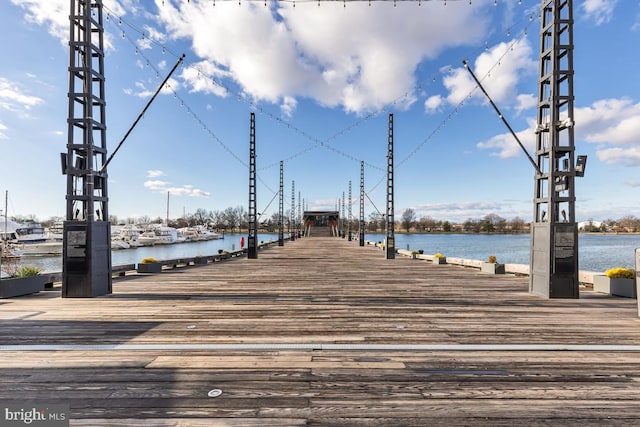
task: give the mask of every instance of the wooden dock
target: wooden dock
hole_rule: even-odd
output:
[[[640,425],[640,326],[636,300],[601,296],[585,289],[580,300],[546,300],[528,294],[528,277],[486,275],[474,269],[401,258],[385,260],[382,250],[337,238],[305,238],[260,251],[258,259],[238,258],[224,262],[166,270],[156,275],[130,275],[114,280],[114,294],[92,299],[61,299],[59,289],[0,302],[0,404],[46,403],[71,405],[71,425],[108,426],[392,426],[469,425]],[[209,397],[210,390],[221,390],[219,397]]]

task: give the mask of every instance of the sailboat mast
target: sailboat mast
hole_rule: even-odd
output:
[[[166,217],[166,226],[169,226],[169,199],[170,193],[168,190],[167,195],[167,200]]]

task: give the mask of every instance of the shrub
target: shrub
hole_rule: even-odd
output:
[[[636,272],[634,269],[617,267],[619,268],[613,268],[606,271],[605,275],[610,278],[619,278],[634,279],[636,276]]]
[[[42,270],[38,267],[34,266],[22,266],[16,272],[14,276],[19,278],[36,276],[40,274]]]
[[[445,258],[445,256],[444,255],[440,253],[436,253],[434,256],[434,257],[439,258]]]
[[[488,258],[488,262],[494,264],[498,261],[497,260],[496,256],[492,255],[491,254]]]
[[[146,264],[151,263],[155,263],[158,261],[155,258],[151,257],[146,257],[148,258],[143,258],[141,261],[141,263]]]

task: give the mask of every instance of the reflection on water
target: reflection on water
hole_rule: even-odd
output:
[[[154,246],[112,251],[112,265],[139,263],[143,258],[152,257],[160,260],[203,255],[213,255],[217,254],[219,249],[228,251],[240,249],[240,240],[243,235],[246,242],[246,234],[232,233],[225,233],[224,239]],[[40,256],[23,256],[19,263],[22,265],[36,265],[46,272],[55,271],[62,271],[62,257]],[[278,237],[277,233],[273,234],[265,233],[260,233],[258,236],[258,242],[262,242],[277,241]],[[289,236],[285,233],[285,237]]]
[[[396,248],[415,250],[421,249],[428,254],[440,252],[446,256],[482,260],[486,260],[489,255],[495,255],[500,263],[529,264],[529,246],[530,238],[529,234],[511,235],[443,234],[396,234]],[[634,249],[640,247],[640,235],[610,235],[588,234],[579,236],[579,270],[602,271],[615,267],[635,268]],[[226,250],[240,249],[240,240],[243,235],[246,241],[246,234],[234,233],[225,235],[224,239],[208,241],[167,245],[112,251],[112,265],[135,263],[146,257],[153,257],[157,259],[167,259],[217,254],[219,249]],[[62,257],[23,257],[21,264],[37,265],[45,271],[62,271]],[[258,242],[277,241],[277,234],[262,233],[258,235]],[[366,239],[375,242],[384,240],[384,234],[366,234]]]
[[[530,244],[530,234],[508,235],[456,234],[395,234],[396,244],[397,249],[423,250],[428,254],[433,254],[439,252],[446,256],[482,260],[486,260],[489,255],[495,255],[500,263],[529,264]],[[640,247],[640,235],[624,234],[619,235],[605,234],[580,234],[578,239],[579,251],[579,269],[587,271],[604,271],[610,268],[617,267],[635,268],[634,249]],[[367,234],[366,239],[372,241],[384,241],[384,234]]]

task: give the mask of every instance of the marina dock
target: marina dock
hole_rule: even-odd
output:
[[[0,302],[0,402],[13,405],[40,403],[70,405],[71,425],[110,426],[327,426],[528,425],[640,425],[640,323],[637,300],[605,296],[583,288],[580,299],[544,299],[528,294],[528,277],[482,274],[478,269],[435,264],[402,256],[388,261],[380,249],[339,238],[301,238],[260,250],[258,259],[237,258],[221,262],[165,270],[159,274],[131,274],[113,280],[113,294],[91,299],[62,299],[59,288]]]

